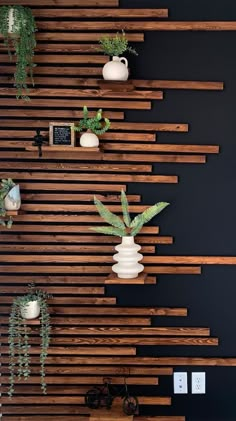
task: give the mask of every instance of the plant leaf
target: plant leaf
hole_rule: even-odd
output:
[[[110,227],[91,227],[90,229],[99,233],[101,233],[107,235],[112,235],[122,237],[126,235],[126,231],[118,228]]]
[[[94,196],[94,203],[96,207],[98,212],[100,215],[106,222],[114,227],[122,229],[125,229],[125,225],[121,219],[118,216],[111,212],[110,211],[101,201]]]
[[[148,222],[163,210],[170,204],[166,202],[159,202],[145,210],[142,214],[136,216],[133,221],[132,221],[130,226],[133,228],[131,232],[131,235],[135,236],[141,229],[144,224]]]
[[[129,206],[126,194],[122,188],[121,193],[121,203],[123,215],[123,219],[127,227],[130,227],[131,221],[130,215],[129,212]]]

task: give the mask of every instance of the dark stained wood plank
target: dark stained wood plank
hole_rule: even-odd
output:
[[[151,258],[147,256],[145,258],[147,263],[156,263],[167,264],[171,262],[171,263],[178,264],[207,264],[214,265],[218,264],[223,265],[235,265],[236,263],[236,257],[234,256],[230,257],[226,256],[156,256],[152,258]]]
[[[131,144],[109,143],[105,143],[103,146],[104,151],[119,150],[135,151],[156,152],[166,152],[197,153],[215,153],[215,154],[219,153],[219,146],[211,145],[199,145],[165,144]]]
[[[236,31],[236,22],[234,21],[170,21],[164,21],[166,22],[158,21],[115,21],[115,22],[109,21],[104,22],[98,21],[69,22],[65,21],[47,22],[38,22],[38,26],[39,30],[55,30],[55,24],[58,30],[71,30],[75,31],[92,30],[96,31],[105,30],[128,30],[133,31],[137,30],[148,31]]]
[[[65,64],[100,64],[104,65],[108,61],[106,56],[101,55],[97,54],[98,55],[78,54],[55,54],[57,55],[49,54],[34,54],[34,63],[41,64],[60,64],[58,63]],[[9,59],[7,54],[0,54],[0,63],[8,63]],[[13,55],[13,64],[16,59]],[[31,90],[34,92],[34,89]],[[11,89],[8,90],[11,91]],[[11,95],[11,93],[8,94]]]
[[[30,95],[32,98],[36,96],[39,97],[60,97],[93,98],[105,98],[138,99],[152,99],[159,100],[163,99],[163,93],[160,91],[146,91],[148,90],[140,91],[142,90],[136,91],[134,90],[130,92],[120,91],[100,90],[92,89],[94,90],[84,89],[74,89],[52,88],[40,88],[36,89],[30,89]],[[57,63],[64,62],[71,63],[83,63],[92,62],[92,59],[86,61],[86,56],[79,55],[75,56],[65,56],[61,55],[53,56],[49,59],[46,55],[40,56],[35,55],[35,63]],[[0,88],[0,96],[15,96],[15,88]],[[106,63],[107,59],[102,57],[102,60],[95,59],[96,56],[92,56],[94,57],[93,62]],[[6,61],[5,55],[0,55],[0,61]],[[70,57],[70,62],[69,59],[65,60],[65,57]],[[79,61],[77,57],[80,57],[80,61]]]
[[[137,327],[139,328],[123,326],[108,327],[104,326],[89,327],[81,326],[83,327],[71,326],[70,325],[66,327],[57,326],[53,326],[53,335],[74,335],[91,336],[93,341],[95,336],[109,336],[109,338],[115,336],[122,336],[121,340],[124,340],[123,336],[151,336],[151,338],[145,338],[145,340],[148,340],[147,344],[153,341],[155,342],[156,340],[155,336],[177,336],[186,337],[184,336],[192,337],[208,337],[210,334],[210,328],[201,328],[179,327]],[[11,297],[4,296],[2,302],[4,303],[13,301]],[[0,327],[0,332],[5,335],[8,331],[8,327]],[[29,331],[34,331],[34,328],[33,324]],[[141,338],[140,339],[134,338],[135,342],[137,340],[145,341]],[[133,340],[133,338],[126,338],[126,340]],[[112,340],[116,340],[113,337]],[[63,341],[65,339],[60,339]],[[57,296],[55,299],[57,300]]]
[[[33,265],[2,265],[0,268],[0,273],[33,273],[31,274],[39,273],[43,274],[47,273],[64,274],[62,273],[71,274],[92,274],[96,273],[101,274],[108,274],[110,271],[110,266],[101,266],[97,267],[91,266],[80,266],[76,265],[66,266],[65,265],[61,266],[44,266],[40,265],[40,267]],[[197,266],[147,266],[146,268],[150,274],[193,274],[201,274],[201,267]]]
[[[80,99],[57,99],[53,98],[41,99],[33,99],[29,102],[24,101],[19,99],[11,98],[0,98],[0,106],[13,106],[17,107],[21,106],[28,107],[37,107],[52,108],[56,107],[63,108],[82,108],[84,105],[84,100]],[[86,105],[90,108],[98,108],[100,107],[104,109],[136,109],[151,110],[151,102],[142,100],[143,101],[126,101],[118,100],[90,99],[86,101]],[[5,120],[1,119],[1,127],[22,127],[22,120]],[[39,127],[42,123],[46,128],[45,124],[45,120],[41,122],[32,120],[27,120],[27,127]]]
[[[84,326],[88,325],[97,326],[101,325],[118,326],[151,326],[151,319],[146,317],[111,317],[107,318],[101,317],[67,317],[59,316],[61,317],[52,316],[51,321],[52,325],[64,325],[73,326],[82,325]],[[60,352],[67,353],[73,352],[75,354],[85,354],[90,352],[90,348],[78,348],[74,349],[70,347],[67,349],[61,349],[55,350],[55,348],[51,349],[51,353],[56,353],[60,354]],[[96,352],[95,348],[91,348],[95,352],[102,354],[103,352],[112,353],[116,351],[122,354],[121,350],[129,352],[133,355],[135,355],[134,348],[129,349],[116,347],[115,349],[111,348],[98,348]],[[53,294],[54,290],[59,291],[64,288],[58,287],[52,287],[48,286],[44,288],[49,292]],[[9,317],[1,316],[1,321],[2,325],[8,325],[9,321]],[[38,319],[31,321],[31,325],[37,324]],[[23,288],[17,287],[17,291],[22,292]],[[32,347],[32,353],[38,353],[37,348],[35,351]],[[2,354],[5,350],[1,348]],[[11,288],[16,288],[15,286]]]
[[[0,130],[0,134],[1,144],[5,141],[9,143],[9,147],[11,146],[16,147],[21,144],[21,145],[26,146],[29,144],[29,139],[31,142],[34,135],[35,135],[35,131],[31,130],[24,130],[20,129],[16,131],[17,130]],[[104,141],[108,140],[131,141],[154,142],[157,138],[156,134],[152,133],[140,133],[124,132],[126,133],[118,132],[112,132],[110,131],[100,136],[100,139]],[[49,131],[43,130],[41,135],[48,137]],[[6,139],[15,139],[13,138],[21,139],[25,139],[19,141],[20,143],[16,140],[3,140]]]
[[[87,305],[85,304],[96,305],[111,305],[116,304],[116,298],[114,297],[78,297],[75,296],[71,297],[55,297],[51,300],[53,300],[53,304],[57,305],[70,304],[68,303],[75,304],[82,304]],[[5,296],[1,298],[1,302],[6,304],[12,302],[12,298],[10,298],[6,296]],[[50,299],[49,302],[50,304]]]
[[[18,117],[22,118],[26,117],[26,118],[30,117],[41,118],[45,117],[46,118],[53,118],[57,120],[60,118],[75,119],[79,119],[83,116],[83,112],[80,110],[45,110],[25,109],[17,108],[15,109],[1,110],[1,117]],[[103,116],[110,119],[114,119],[123,120],[124,118],[124,112],[105,111]],[[95,115],[95,111],[91,111],[91,116]],[[16,142],[16,147],[20,142],[17,144]]]
[[[94,202],[94,197],[90,194],[70,193],[68,194],[64,193],[62,198],[62,193],[54,193],[50,192],[50,193],[27,192],[21,194],[21,198],[25,201],[35,201],[46,202],[59,201],[68,202],[66,201],[73,202]],[[104,195],[99,194],[95,196],[103,202],[114,203],[120,202],[120,195],[108,195],[104,196]],[[139,195],[127,195],[129,203],[139,203],[141,199]]]
[[[1,243],[0,248],[0,252],[23,253],[28,253],[32,252],[37,253],[61,253],[61,254],[70,252],[73,253],[98,253],[98,245],[70,245],[72,244],[66,245],[38,245],[32,244],[28,245],[16,244],[7,244],[2,245]],[[142,253],[155,253],[155,246],[142,246]],[[105,244],[102,248],[102,253],[114,253],[114,246],[105,246]],[[104,283],[112,283],[107,281]],[[69,240],[73,240],[72,238]],[[0,290],[1,292],[1,285]],[[73,292],[73,290],[70,291]]]
[[[41,287],[40,289],[52,294],[55,296],[58,295],[70,294],[87,295],[102,295],[106,292],[105,291],[104,287],[97,287],[91,286],[85,287],[78,286],[80,287],[68,287],[62,286],[52,287],[48,286],[46,287]],[[16,292],[16,288],[14,285],[13,287],[9,286],[2,286],[1,284],[0,289],[0,293],[5,294],[15,294]],[[23,287],[17,286],[17,293],[22,294],[26,293],[27,289],[27,287]],[[69,320],[72,322],[72,319]]]
[[[151,9],[141,8],[137,9],[133,8],[107,9],[106,8],[100,9],[70,9],[59,9],[55,8],[51,9],[44,9],[38,8],[33,11],[34,16],[38,18],[56,18],[60,17],[67,18],[67,17],[74,18],[98,18],[96,17],[105,18],[130,18],[131,15],[133,19],[134,18],[142,18],[140,19],[149,18],[164,18],[168,17],[168,9],[161,9],[155,8]]]
[[[59,405],[61,406],[53,405],[42,405],[44,406],[31,405],[27,406],[27,405],[18,406],[14,405],[5,405],[3,414],[7,415],[8,414],[12,415],[13,414],[20,414],[18,415],[27,414],[31,414],[36,415],[41,414],[41,421],[42,421],[42,414],[60,414],[58,415],[64,414],[68,415],[68,414],[72,415],[72,414],[77,416],[80,414],[85,414],[89,415],[89,409],[84,406],[78,405],[72,405],[69,409],[67,405]],[[5,420],[8,420],[8,417],[5,417]],[[78,419],[79,421],[81,420],[80,416]],[[17,420],[18,421],[19,421],[19,416]],[[31,419],[32,421],[32,416]]]
[[[115,316],[174,316],[183,317],[187,316],[187,309],[185,308],[151,307],[114,307],[85,307],[87,306],[79,307],[70,307],[66,308],[62,306],[58,307],[51,307],[52,315],[57,314],[67,314],[84,315],[88,316],[89,315],[94,316],[94,314],[98,315]],[[9,311],[9,307],[1,307],[1,312],[3,313],[7,312],[8,315]],[[151,360],[149,365],[153,365]],[[126,363],[129,364],[130,362]],[[122,363],[125,364],[125,362]]]
[[[80,32],[74,33],[66,32],[62,33],[54,32],[49,32],[37,33],[36,36],[37,41],[57,41],[61,42],[62,39],[65,42],[90,42],[99,41],[100,38],[104,36],[114,36],[117,31],[107,32],[101,32],[98,31],[94,32]],[[144,33],[132,33],[127,33],[126,36],[129,41],[134,42],[144,42]]]
[[[40,6],[44,6],[44,5],[48,7],[53,6],[61,7],[65,6],[76,7],[92,7],[90,6],[97,7],[116,7],[120,6],[118,0],[40,0]],[[7,5],[15,5],[17,4],[25,6],[34,6],[32,7],[39,6],[39,4],[35,4],[35,0],[4,0],[4,4]]]
[[[134,86],[141,88],[162,89],[181,89],[188,90],[186,89],[195,90],[223,90],[224,88],[224,84],[223,82],[205,81],[188,81],[168,80],[133,80]]]

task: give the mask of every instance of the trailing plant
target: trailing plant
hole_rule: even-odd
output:
[[[138,234],[142,228],[144,224],[148,222],[167,207],[170,204],[166,202],[159,202],[148,208],[142,213],[133,218],[132,220],[129,211],[129,204],[125,193],[122,189],[121,194],[121,206],[123,215],[122,219],[118,216],[113,213],[98,199],[94,195],[94,203],[100,216],[111,226],[109,227],[91,227],[91,229],[99,233],[107,235],[113,235],[121,237],[128,236],[134,236]]]
[[[13,46],[14,50],[14,54],[16,57],[16,68],[14,76],[15,82],[14,86],[17,88],[17,99],[21,98],[25,100],[30,100],[28,95],[29,91],[27,84],[27,79],[29,75],[34,86],[33,75],[33,68],[35,65],[33,62],[34,54],[34,50],[36,46],[35,32],[37,30],[34,18],[30,8],[19,5],[15,5],[13,6],[0,6],[0,33],[3,35],[4,43],[7,48],[10,59],[12,60],[12,56],[11,47]],[[9,33],[9,17],[11,12],[14,20],[13,21],[12,33]]]
[[[119,56],[127,51],[128,52],[135,55],[139,55],[138,54],[134,48],[130,47],[124,31],[122,31],[122,34],[118,33],[114,36],[103,36],[99,41],[101,48],[106,55],[111,56]]]
[[[11,398],[13,394],[16,375],[19,379],[23,378],[28,379],[31,373],[30,366],[30,356],[29,352],[30,346],[30,335],[27,323],[27,320],[22,317],[21,311],[31,301],[38,301],[40,308],[40,335],[41,339],[40,364],[41,386],[43,394],[47,394],[47,388],[45,378],[45,366],[50,340],[50,333],[51,329],[50,322],[50,318],[47,300],[52,296],[44,291],[36,289],[35,284],[33,283],[28,285],[29,289],[28,293],[25,295],[16,297],[13,302],[9,319],[9,335],[8,339],[9,347],[9,385],[10,383],[8,394]]]
[[[9,219],[7,216],[7,212],[5,208],[5,202],[4,200],[7,195],[11,189],[15,186],[15,184],[12,179],[8,178],[10,179],[3,179],[1,180],[0,195],[0,225],[5,226],[10,229],[12,227],[13,221],[12,217],[10,215]]]
[[[89,118],[89,114],[88,110],[86,106],[84,106],[83,109],[83,117],[84,118],[79,121],[78,125],[75,125],[74,130],[80,132],[84,130],[88,130],[92,132],[97,135],[101,135],[107,131],[110,127],[110,120],[106,118],[103,119],[102,114],[102,109],[99,109],[96,114],[95,117]]]

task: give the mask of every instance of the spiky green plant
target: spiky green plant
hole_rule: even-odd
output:
[[[5,226],[10,229],[12,227],[13,221],[12,217],[7,217],[7,212],[5,208],[5,202],[4,200],[7,195],[10,191],[15,185],[14,181],[13,180],[9,178],[10,179],[2,179],[1,181],[0,194],[0,225]]]
[[[118,33],[114,36],[103,36],[99,41],[101,48],[104,53],[105,54],[109,56],[119,56],[127,51],[128,52],[137,56],[138,54],[134,48],[130,47],[124,31],[122,31],[122,34]]]
[[[29,292],[25,295],[16,297],[13,302],[9,319],[9,334],[8,338],[9,348],[9,388],[8,393],[9,397],[12,397],[14,393],[14,388],[16,376],[20,379],[23,378],[28,379],[31,373],[30,366],[30,356],[29,352],[30,346],[29,341],[30,339],[27,321],[22,317],[21,312],[22,308],[26,307],[30,301],[38,301],[40,308],[40,333],[41,341],[40,364],[41,386],[43,394],[47,393],[45,377],[45,366],[50,340],[50,333],[51,329],[50,322],[50,318],[47,300],[52,296],[44,291],[36,289],[35,285],[33,283],[29,285]]]
[[[166,202],[159,202],[152,206],[148,208],[142,213],[138,215],[132,220],[131,219],[129,211],[129,205],[126,194],[122,189],[121,194],[121,204],[123,216],[123,219],[113,213],[98,199],[94,195],[94,203],[100,216],[111,226],[109,227],[91,227],[91,229],[99,233],[107,235],[113,235],[121,237],[128,236],[134,236],[138,234],[142,228],[144,224],[148,222],[167,207],[170,204]]]
[[[85,105],[83,108],[83,119],[80,120],[78,124],[74,126],[74,130],[78,132],[80,132],[84,130],[89,130],[95,134],[97,135],[101,135],[107,131],[110,127],[110,120],[106,118],[105,117],[103,122],[102,111],[102,109],[99,109],[96,114],[95,117],[89,118],[89,114],[88,109]]]
[[[33,75],[33,71],[34,65],[33,61],[34,55],[34,50],[36,46],[36,41],[35,37],[36,27],[35,21],[30,8],[19,5],[12,6],[0,6],[0,32],[3,36],[5,45],[7,48],[10,59],[12,60],[12,56],[11,47],[13,46],[14,50],[14,54],[16,57],[16,68],[14,76],[15,82],[14,86],[16,87],[17,93],[17,99],[21,98],[25,100],[29,100],[29,90],[27,84],[27,79],[29,75],[34,86]],[[13,16],[13,24],[12,33],[9,35],[9,14],[12,9]]]

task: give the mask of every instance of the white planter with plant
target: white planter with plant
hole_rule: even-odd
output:
[[[11,228],[13,221],[12,216],[8,217],[7,215],[7,211],[15,210],[19,210],[21,205],[20,189],[18,184],[17,186],[11,178],[8,179],[2,179],[1,181],[0,192],[0,225],[5,226],[8,228]]]
[[[10,398],[14,393],[14,388],[16,377],[19,379],[23,378],[28,379],[31,373],[30,366],[30,355],[29,351],[30,347],[29,341],[30,337],[29,327],[27,324],[27,319],[37,318],[40,314],[40,331],[39,336],[41,340],[40,365],[41,385],[42,393],[46,395],[45,366],[50,340],[50,333],[51,329],[50,322],[50,318],[47,300],[52,297],[45,291],[35,289],[35,284],[29,284],[29,292],[25,295],[16,297],[13,302],[9,319],[9,335],[8,339],[9,349],[9,389],[8,394]]]
[[[117,33],[114,37],[109,36],[105,36],[100,39],[101,48],[104,53],[112,58],[112,60],[105,64],[103,68],[103,77],[105,80],[120,81],[125,81],[129,78],[128,61],[125,57],[120,57],[120,55],[124,54],[126,51],[135,55],[137,55],[136,50],[129,46],[124,30],[121,34]]]
[[[119,252],[112,257],[117,263],[111,267],[119,278],[124,278],[131,279],[135,278],[144,270],[144,266],[138,262],[144,257],[138,251],[142,248],[134,242],[134,238],[140,231],[145,223],[149,222],[153,218],[170,204],[166,202],[160,202],[148,208],[142,213],[138,215],[132,220],[130,216],[127,197],[123,189],[121,192],[121,206],[123,215],[122,219],[110,211],[101,201],[94,197],[94,203],[102,219],[110,225],[109,227],[105,226],[99,227],[91,227],[92,230],[107,235],[112,235],[122,237],[122,243],[114,248]]]
[[[35,21],[30,8],[19,5],[12,6],[0,6],[0,32],[4,39],[4,43],[8,50],[9,57],[12,61],[12,47],[16,56],[16,69],[14,75],[15,82],[14,86],[16,87],[17,93],[16,95],[17,99],[21,98],[25,100],[29,100],[29,90],[27,85],[29,76],[33,85],[34,84],[33,77],[33,69],[35,65],[33,62],[34,52],[36,45],[35,33],[37,29],[36,26]]]
[[[94,117],[90,118],[89,117],[88,109],[85,105],[83,108],[83,119],[80,120],[78,124],[74,126],[74,130],[78,132],[82,132],[83,130],[87,131],[81,135],[80,140],[80,146],[85,147],[99,147],[99,140],[98,136],[106,132],[110,127],[110,123],[109,119],[105,118],[103,120],[102,113],[102,109],[99,109]]]

